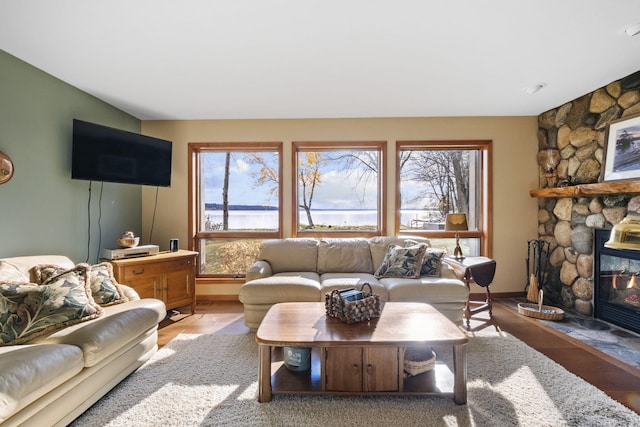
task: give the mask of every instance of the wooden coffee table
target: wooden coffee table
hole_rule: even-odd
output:
[[[272,394],[357,394],[450,395],[457,404],[465,404],[467,400],[467,386],[466,347],[468,339],[462,330],[431,306],[421,303],[388,302],[383,304],[380,318],[349,325],[337,319],[326,316],[324,302],[282,303],[274,305],[267,313],[255,335],[259,346],[259,402],[271,401]],[[423,348],[434,348],[436,355],[453,349],[453,371],[437,357],[436,367],[432,370],[416,376],[408,376],[402,371],[405,349],[414,347]],[[311,370],[304,372],[297,372],[287,369],[283,364],[282,349],[286,347],[310,347],[312,357]]]

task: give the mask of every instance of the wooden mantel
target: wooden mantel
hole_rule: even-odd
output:
[[[569,197],[592,196],[618,194],[640,194],[640,181],[635,181],[613,182],[609,182],[586,184],[581,184],[558,188],[550,188],[530,190],[530,196],[536,198],[558,198]]]

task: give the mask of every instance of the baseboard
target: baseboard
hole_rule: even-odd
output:
[[[521,292],[504,292],[496,293],[492,292],[491,294],[492,298],[514,298],[525,297],[526,293],[523,291]],[[486,293],[470,293],[470,300],[474,301],[479,300],[486,300]]]
[[[197,295],[196,298],[197,302],[200,301],[239,301],[239,296],[234,294],[227,294],[215,295],[210,294],[206,295]]]

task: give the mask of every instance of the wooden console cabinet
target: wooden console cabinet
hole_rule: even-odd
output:
[[[155,298],[163,301],[168,310],[189,305],[191,314],[195,313],[195,307],[196,301],[195,292],[196,259],[198,252],[180,250],[176,252],[168,252],[150,256],[108,261],[113,265],[114,275],[118,282],[130,286],[136,290],[141,298]]]

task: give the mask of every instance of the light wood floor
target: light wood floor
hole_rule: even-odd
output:
[[[489,319],[488,312],[477,313],[472,319],[471,330],[476,331],[488,328],[508,332],[563,366],[571,372],[602,390],[610,396],[640,414],[640,371],[533,319],[518,314],[516,310],[498,301],[494,301],[493,320]],[[161,323],[159,334],[159,345],[163,346],[180,333],[192,334],[229,333],[247,334],[249,329],[244,326],[242,304],[234,301],[202,301],[197,304],[196,314],[192,315],[175,314]]]

